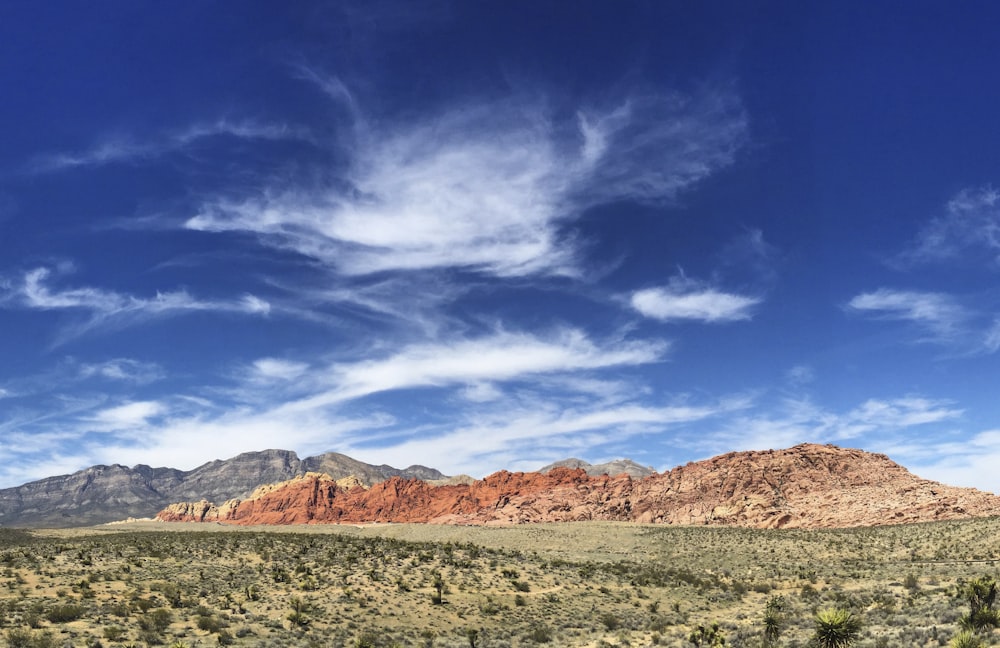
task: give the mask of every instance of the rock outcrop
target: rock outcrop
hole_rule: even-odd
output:
[[[546,473],[513,473],[502,471],[469,484],[433,485],[421,480],[395,477],[367,488],[341,486],[329,476],[315,473],[262,490],[245,500],[234,500],[217,507],[205,502],[171,505],[157,516],[164,521],[214,521],[241,525],[272,524],[400,522],[495,525],[556,521],[605,520],[674,524],[725,525],[764,528],[848,527],[964,518],[1000,514],[1000,497],[973,489],[957,488],[918,478],[883,455],[832,446],[805,444],[784,450],[731,453],[636,480],[627,474],[590,476],[583,468],[554,467]]]

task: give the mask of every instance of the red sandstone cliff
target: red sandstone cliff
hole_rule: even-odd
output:
[[[784,450],[730,453],[634,481],[629,475],[589,477],[582,469],[555,468],[546,474],[499,472],[469,484],[434,486],[420,480],[395,477],[366,489],[356,483],[339,483],[318,473],[260,489],[245,501],[233,500],[217,507],[207,502],[173,504],[159,513],[158,519],[166,521],[215,521],[241,525],[268,524],[398,522],[469,524],[509,524],[552,521],[606,520],[677,524],[710,524],[765,528],[788,527],[845,527],[953,519],[1000,514],[1000,497],[973,489],[957,488],[918,478],[883,455],[829,446],[805,444]]]

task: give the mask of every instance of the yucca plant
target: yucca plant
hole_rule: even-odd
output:
[[[819,611],[816,615],[814,640],[819,648],[850,648],[860,635],[861,622],[851,611],[840,608],[830,608]]]
[[[980,639],[972,632],[968,630],[963,630],[953,637],[949,643],[949,648],[982,648],[983,645]]]

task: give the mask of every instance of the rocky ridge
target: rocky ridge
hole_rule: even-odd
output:
[[[804,444],[783,450],[730,453],[635,480],[627,474],[589,476],[584,468],[554,467],[546,473],[514,473],[502,471],[471,483],[435,486],[421,480],[394,477],[366,488],[344,488],[326,474],[309,474],[243,500],[231,500],[216,508],[207,501],[170,505],[156,516],[163,521],[210,521],[244,525],[269,524],[405,522],[448,524],[504,525],[531,522],[602,520],[673,524],[724,525],[762,528],[801,528],[846,527],[957,519],[1000,514],[1000,497],[973,489],[952,487],[917,477],[883,455],[832,446]]]
[[[74,526],[105,523],[130,517],[138,518],[151,517],[173,501],[202,499],[222,502],[235,498],[248,498],[260,484],[281,482],[311,472],[331,475],[337,478],[353,476],[362,483],[371,484],[396,476],[441,481],[447,477],[436,470],[422,466],[412,466],[402,470],[385,465],[370,465],[338,453],[329,453],[301,459],[293,452],[285,450],[266,450],[241,454],[230,459],[212,461],[189,471],[140,465],[131,468],[122,465],[94,466],[72,474],[47,478],[11,488],[0,489],[0,526]]]

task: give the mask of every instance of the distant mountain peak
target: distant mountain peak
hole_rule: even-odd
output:
[[[293,450],[267,449],[241,453],[229,459],[213,460],[189,471],[140,465],[130,468],[119,464],[91,466],[72,474],[46,478],[15,487],[0,490],[0,526],[78,526],[103,523],[121,519],[150,517],[173,501],[203,499],[223,502],[235,498],[247,498],[258,486],[290,480],[310,472],[326,473],[336,479],[352,476],[360,483],[368,485],[396,476],[423,479],[444,480],[448,477],[434,469],[418,466],[400,470],[387,465],[373,466],[339,453],[330,452],[301,460]]]
[[[555,468],[583,469],[590,476],[595,476],[605,475],[614,476],[622,474],[627,474],[634,479],[640,479],[656,473],[655,469],[648,466],[643,466],[632,460],[625,458],[595,465],[577,458],[568,458],[550,464],[540,469],[539,473],[546,474]]]

